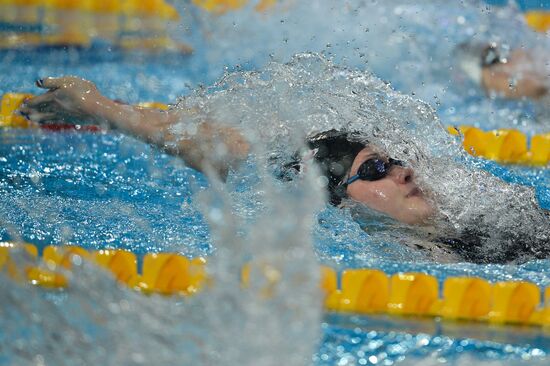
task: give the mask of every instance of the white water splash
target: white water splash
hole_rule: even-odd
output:
[[[508,184],[477,167],[476,161],[465,153],[457,140],[448,134],[434,111],[428,104],[397,92],[371,74],[339,67],[316,54],[300,54],[287,64],[271,63],[260,72],[237,72],[228,74],[205,93],[201,92],[180,100],[179,107],[200,111],[196,121],[207,119],[238,127],[248,139],[264,149],[254,152],[259,156],[270,155],[281,164],[289,160],[294,152],[302,146],[306,135],[332,129],[359,131],[364,139],[386,151],[391,157],[405,161],[413,167],[419,184],[433,200],[439,212],[434,222],[436,237],[458,238],[467,245],[468,257],[475,261],[505,261],[544,256],[550,244],[550,223],[544,210],[539,209],[532,188]],[[410,228],[391,221],[385,225],[389,228],[374,234],[378,241],[388,242],[388,236],[411,239]],[[193,130],[193,124],[186,122],[181,128]],[[372,219],[378,222],[386,221],[373,214]]]
[[[263,13],[253,10],[257,2],[252,1],[247,7],[218,16],[205,12],[195,12],[196,32],[202,34],[208,47],[201,51],[214,73],[224,66],[248,69],[262,67],[269,61],[287,62],[293,54],[303,52],[318,52],[340,64],[372,71],[379,77],[390,82],[400,91],[421,98],[439,110],[446,123],[461,124],[473,124],[490,128],[515,127],[527,131],[546,132],[549,122],[538,125],[533,121],[536,110],[545,108],[545,102],[533,103],[526,101],[506,101],[499,98],[486,98],[483,89],[472,83],[460,69],[456,52],[457,46],[464,42],[479,43],[496,42],[504,50],[518,48],[532,50],[536,60],[535,65],[548,75],[547,56],[550,52],[550,40],[542,33],[537,33],[528,27],[521,12],[512,2],[506,7],[498,7],[474,0],[449,2],[442,6],[438,0],[411,1],[405,0],[365,1],[357,0],[339,4],[323,1],[279,1],[276,6]]]

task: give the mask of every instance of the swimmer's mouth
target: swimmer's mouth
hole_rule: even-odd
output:
[[[421,196],[422,195],[422,191],[417,187],[414,187],[406,196],[406,198],[417,196]]]

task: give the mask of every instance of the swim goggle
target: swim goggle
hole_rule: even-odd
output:
[[[356,181],[356,180],[375,181],[385,178],[389,173],[393,166],[403,166],[404,164],[402,161],[390,158],[387,161],[379,157],[374,157],[376,158],[371,158],[363,162],[358,169],[356,175],[349,177],[345,183],[348,185]]]
[[[482,52],[481,57],[481,63],[482,67],[489,67],[497,64],[506,63],[507,59],[502,57],[499,49],[496,44],[491,44],[485,48]]]

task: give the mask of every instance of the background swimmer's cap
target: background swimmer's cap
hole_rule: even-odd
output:
[[[357,154],[366,147],[367,143],[358,132],[345,132],[334,130],[322,132],[307,139],[307,145],[314,153],[313,157],[320,167],[321,172],[328,180],[327,186],[330,197],[330,204],[337,205],[341,203],[342,198],[346,197],[346,186],[341,184],[345,176],[349,171]]]
[[[489,45],[488,43],[474,42],[465,42],[458,45],[453,52],[455,58],[461,70],[467,75],[470,80],[479,85],[481,83],[482,73],[482,58],[484,53]]]

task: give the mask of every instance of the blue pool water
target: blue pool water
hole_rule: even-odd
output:
[[[161,251],[173,251],[192,256],[209,256],[213,252],[208,226],[199,210],[192,205],[193,194],[209,185],[202,174],[186,167],[177,159],[158,152],[144,144],[113,133],[105,134],[74,132],[45,132],[33,130],[4,130],[0,132],[0,182],[2,221],[1,240],[21,239],[40,246],[70,242],[90,249],[111,248],[125,248],[138,254]],[[500,328],[492,329],[480,324],[475,332],[468,326],[447,324],[432,320],[402,320],[383,317],[368,317],[326,315],[323,321],[323,339],[318,351],[314,356],[315,364],[320,365],[375,363],[387,364],[437,354],[437,359],[453,361],[467,354],[482,360],[505,360],[538,359],[545,355],[550,344],[544,332],[536,329]],[[336,259],[341,267],[379,267],[389,274],[405,271],[423,271],[437,276],[441,281],[448,276],[479,276],[494,280],[529,280],[541,286],[550,285],[549,261],[536,261],[521,265],[488,265],[458,264],[454,265],[396,262],[380,254],[365,260],[349,247],[366,245],[359,242],[341,246],[322,236],[315,238],[319,256],[330,263]],[[550,180],[548,170],[504,167],[486,162],[487,169],[507,180],[546,189]],[[319,214],[319,220],[331,219],[332,207]],[[345,230],[345,223],[336,224],[330,230]],[[548,191],[541,193],[542,202],[548,202]],[[358,237],[368,243],[368,236]]]
[[[31,130],[3,129],[0,133],[0,240],[23,240],[37,244],[39,248],[52,244],[73,243],[90,249],[123,248],[139,254],[164,251],[177,252],[190,256],[209,256],[215,252],[207,222],[194,200],[195,194],[208,188],[209,184],[204,175],[185,166],[179,159],[164,154],[145,144],[116,133],[54,132]],[[358,365],[377,364],[390,365],[400,362],[466,363],[487,361],[504,362],[545,362],[550,343],[545,331],[531,328],[503,327],[450,323],[437,320],[399,319],[377,316],[368,317],[326,314],[322,320],[322,338],[312,358],[315,365]],[[106,95],[132,103],[140,101],[172,102],[199,85],[208,84],[221,75],[223,68],[210,64],[201,49],[192,57],[133,57],[98,46],[90,51],[42,50],[38,51],[0,52],[0,92],[40,92],[33,85],[34,79],[48,75],[73,74],[93,80]],[[313,232],[315,250],[320,261],[340,268],[357,267],[381,268],[389,274],[405,271],[422,271],[437,276],[441,281],[450,276],[470,275],[495,280],[528,280],[542,287],[550,285],[550,268],[548,260],[531,261],[521,265],[443,264],[395,260],[401,248],[393,242],[381,247],[369,248],[369,238],[355,222],[348,220],[336,209],[327,207],[318,214]],[[535,189],[539,205],[550,210],[550,169],[502,166],[492,162],[478,161],[480,167],[508,182],[529,186]],[[37,303],[61,307],[72,305],[70,297],[37,290]],[[85,328],[88,335],[102,334],[103,330],[85,314],[78,314],[73,320],[75,328]],[[455,122],[457,111],[446,116],[447,104],[439,110],[444,121]],[[355,235],[342,235],[346,242],[338,242],[339,232],[348,231]],[[0,364],[11,365],[11,360],[0,355]],[[5,333],[0,330],[0,340],[9,342]],[[530,132],[530,125],[522,125],[523,130]],[[242,68],[255,68],[252,62]]]
[[[530,0],[520,0],[516,2],[519,5],[522,10],[527,11],[544,10],[550,8],[550,2],[548,1]],[[506,5],[507,1],[497,0],[487,0],[486,2],[490,4],[499,5]]]
[[[207,226],[198,211],[189,209],[182,216],[182,206],[190,206],[193,184],[198,189],[206,186],[206,180],[203,175],[185,166],[176,158],[164,155],[144,144],[116,134],[72,133],[52,133],[28,130],[3,130],[2,135],[2,188],[4,196],[12,199],[3,200],[2,212],[7,213],[10,221],[3,224],[2,239],[16,239],[9,233],[11,225],[22,226],[16,231],[24,240],[41,246],[68,241],[82,244],[90,248],[101,248],[110,242],[113,247],[128,249],[138,253],[154,251],[180,251],[195,255],[206,255],[210,253]]]

